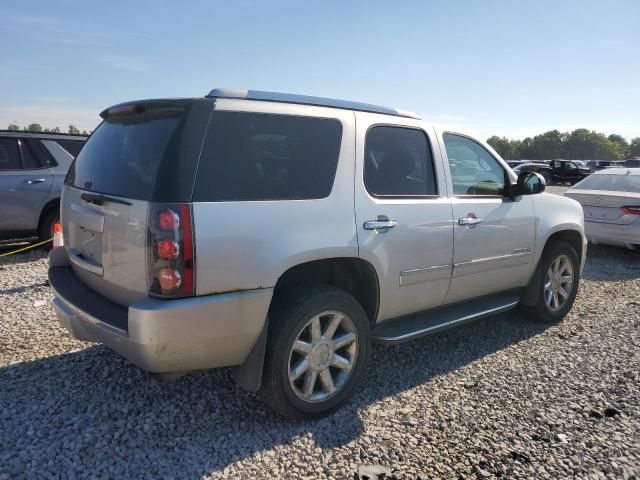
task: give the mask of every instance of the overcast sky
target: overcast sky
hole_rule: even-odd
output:
[[[556,128],[562,130],[584,127],[631,138],[640,136],[640,0],[435,1],[387,2],[324,1],[320,2],[198,1],[126,1],[90,2],[67,0],[3,0],[0,15],[0,129],[14,121],[22,125],[37,121],[46,127],[75,125],[82,129],[93,129],[99,121],[98,113],[105,107],[126,100],[163,97],[203,96],[214,87],[233,87],[288,92],[355,100],[412,110],[437,123],[465,129],[485,138],[493,134],[521,138]]]

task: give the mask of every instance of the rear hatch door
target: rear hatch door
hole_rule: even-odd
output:
[[[62,197],[62,219],[65,244],[75,274],[87,285],[104,296],[122,305],[129,305],[148,294],[148,213],[151,202],[189,202],[191,197],[197,161],[213,102],[207,99],[188,100],[160,100],[137,102],[112,107],[101,114],[104,120],[88,140],[70,169],[66,179]]]

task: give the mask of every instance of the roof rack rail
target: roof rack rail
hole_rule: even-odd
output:
[[[241,89],[216,88],[210,91],[206,98],[228,98],[241,99],[287,103],[320,106],[359,111],[377,113],[396,116],[418,119],[421,118],[413,112],[374,105],[364,103],[341,100],[312,96],[282,93]]]
[[[75,134],[64,132],[46,132],[42,131],[40,132],[24,130],[18,130],[0,129],[0,133],[7,133],[20,135],[21,134],[44,135],[72,136],[88,137],[88,134],[83,134],[81,133]]]

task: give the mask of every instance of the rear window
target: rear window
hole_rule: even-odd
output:
[[[104,120],[84,145],[70,169],[65,184],[86,190],[137,199],[147,200],[151,199],[158,170],[165,157],[170,157],[180,134],[180,127],[188,109],[187,103],[167,102],[155,104],[142,104],[135,111],[109,116]]]
[[[608,174],[593,174],[575,185],[575,189],[601,190],[640,193],[640,175],[628,175],[624,174],[620,175]]]
[[[55,141],[65,150],[71,155],[75,158],[77,156],[85,142],[80,140],[59,139]]]
[[[199,164],[193,197],[193,201],[230,201],[316,199],[327,197],[331,192],[338,161],[342,131],[341,123],[335,119],[304,117],[254,113],[217,111],[213,114]]]

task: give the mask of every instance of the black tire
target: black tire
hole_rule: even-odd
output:
[[[40,223],[38,233],[40,243],[53,237],[53,230],[55,223],[59,223],[60,219],[60,215],[59,208],[54,208],[54,209],[45,214]],[[52,247],[52,241],[44,244],[41,248],[49,251]]]
[[[330,287],[320,286],[295,291],[274,300],[269,315],[269,327],[262,385],[258,393],[259,397],[276,412],[288,418],[296,420],[310,420],[320,418],[332,413],[342,406],[350,398],[365,374],[371,348],[371,335],[369,322],[361,305],[350,295],[344,291]],[[339,312],[347,316],[352,322],[356,336],[357,353],[345,382],[337,392],[324,401],[308,402],[298,396],[289,381],[289,371],[293,345],[309,321],[319,314],[328,311]]]
[[[536,303],[531,305],[522,305],[521,308],[527,316],[537,321],[545,323],[558,323],[565,317],[572,307],[576,297],[579,286],[580,272],[580,261],[576,252],[572,246],[565,242],[557,241],[548,247],[544,252],[539,264],[540,274],[535,276],[533,281],[539,281]],[[564,255],[571,262],[572,270],[572,287],[568,297],[560,308],[556,310],[552,309],[547,303],[545,295],[545,283],[549,269],[553,261]]]
[[[552,177],[551,175],[547,173],[543,173],[542,175],[545,181],[545,185],[549,186],[552,185]]]

